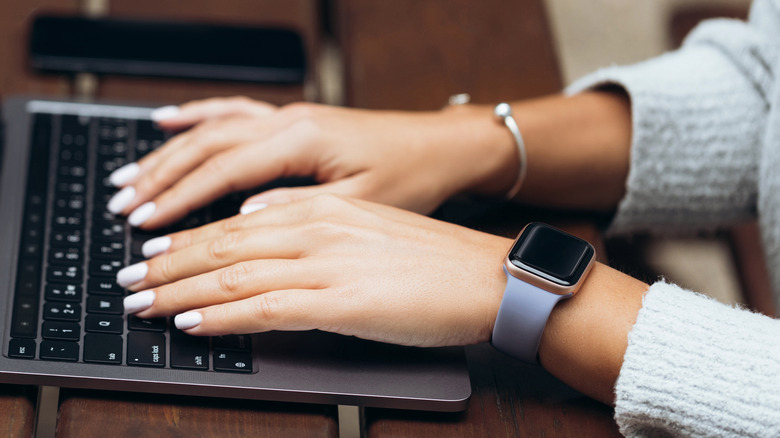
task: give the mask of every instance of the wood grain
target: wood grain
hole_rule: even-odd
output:
[[[541,0],[522,0],[510,2],[499,0],[449,0],[445,2],[437,0],[335,0],[336,35],[343,52],[347,103],[351,106],[369,108],[416,109],[430,110],[440,108],[452,93],[469,92],[475,102],[489,103],[543,95],[560,91],[561,79],[543,4]]]
[[[34,74],[29,67],[28,54],[28,41],[32,18],[38,13],[47,12],[74,13],[77,9],[77,0],[26,0],[21,2],[13,1],[4,2],[0,16],[0,61],[2,65],[0,72],[0,96],[5,96],[13,94],[32,94],[63,97],[70,92],[69,80],[61,76]]]
[[[34,429],[35,413],[35,400],[37,392],[37,388],[33,387],[16,385],[0,385],[0,436],[12,438],[21,437],[31,437]]]
[[[215,437],[226,438],[294,436],[298,438],[319,437],[337,437],[336,406],[312,405],[204,398],[198,397],[179,397],[162,395],[80,390],[62,390],[57,434],[58,438],[123,437]]]

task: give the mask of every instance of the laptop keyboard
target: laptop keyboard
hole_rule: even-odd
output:
[[[32,139],[17,276],[12,313],[8,357],[20,359],[79,362],[117,366],[139,366],[222,372],[252,373],[251,336],[242,335],[208,338],[190,336],[174,328],[168,318],[146,319],[124,315],[122,300],[127,292],[115,283],[117,270],[142,260],[141,246],[148,239],[223,218],[238,211],[241,196],[229,197],[190,215],[173,227],[151,233],[129,227],[124,218],[111,214],[105,206],[116,191],[108,182],[108,176],[116,169],[143,156],[162,144],[167,137],[149,121],[35,113],[33,117]]]

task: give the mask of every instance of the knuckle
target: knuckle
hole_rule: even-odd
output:
[[[210,259],[215,262],[219,262],[229,260],[232,256],[234,252],[239,245],[241,240],[239,234],[234,232],[235,233],[230,233],[215,239],[208,243],[207,250]]]
[[[216,184],[222,185],[224,190],[230,191],[234,191],[234,181],[232,175],[232,161],[231,156],[225,153],[220,153],[209,158],[200,169],[199,175],[206,177],[211,176],[211,180]]]
[[[240,263],[226,268],[221,271],[219,275],[219,286],[221,291],[232,295],[241,290],[249,275],[249,271],[244,263]]]
[[[166,187],[169,185],[169,181],[167,177],[167,173],[158,166],[153,169],[148,175],[139,182],[137,187],[139,191],[150,192],[155,192],[155,191]]]
[[[256,296],[252,303],[252,312],[257,320],[262,321],[272,321],[279,315],[281,307],[281,303],[278,296],[266,294]]]
[[[158,262],[158,274],[163,282],[167,283],[173,281],[174,279],[175,266],[174,265],[173,258],[169,256],[163,256]]]
[[[243,229],[245,221],[245,216],[241,215],[237,215],[226,219],[220,222],[220,226],[222,233],[227,234],[237,232]]]

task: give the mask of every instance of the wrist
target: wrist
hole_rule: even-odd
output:
[[[466,104],[446,107],[438,113],[439,121],[447,127],[441,130],[446,132],[447,139],[440,144],[448,144],[446,154],[456,154],[460,157],[462,178],[454,193],[468,193],[501,198],[505,197],[517,180],[519,166],[517,145],[513,136],[501,120],[494,115],[494,106],[484,105]]]

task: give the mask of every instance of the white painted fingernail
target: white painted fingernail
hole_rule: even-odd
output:
[[[254,204],[249,204],[243,205],[240,209],[240,213],[243,215],[249,214],[254,212],[265,208],[269,205],[265,203],[252,203]]]
[[[170,237],[166,236],[162,236],[148,240],[142,246],[142,253],[144,257],[149,258],[159,254],[167,250],[171,245],[172,241]]]
[[[140,166],[136,163],[131,163],[121,167],[110,174],[109,178],[109,182],[115,186],[121,186],[130,182],[133,181],[138,174],[140,170]]]
[[[142,224],[148,220],[154,213],[156,209],[156,204],[153,202],[148,202],[143,204],[136,209],[129,215],[128,219],[128,223],[132,226],[136,227]]]
[[[148,272],[148,264],[141,262],[126,267],[117,272],[117,283],[122,287],[127,287],[144,279]]]
[[[180,111],[179,107],[171,105],[158,108],[152,111],[150,115],[151,119],[156,122],[162,121],[171,118],[175,117],[179,115]]]
[[[145,290],[125,297],[123,303],[125,311],[129,314],[136,313],[148,309],[154,303],[156,295],[153,290]]]
[[[133,200],[136,194],[135,189],[131,186],[124,188],[115,194],[110,200],[107,205],[107,209],[114,214],[118,214],[124,210]]]
[[[193,328],[197,326],[202,322],[203,318],[201,313],[192,311],[181,314],[175,316],[174,321],[176,327],[180,330],[187,330]]]

